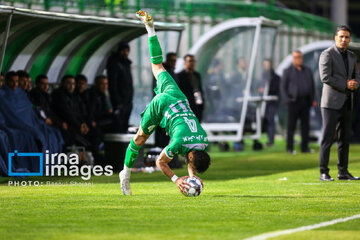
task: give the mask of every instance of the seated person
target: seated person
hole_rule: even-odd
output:
[[[87,88],[87,78],[86,76],[82,74],[78,74],[75,78],[75,94],[77,94],[81,99],[85,107],[85,113],[88,118],[89,115],[89,110],[90,112],[89,105],[89,91]],[[88,122],[89,126],[95,127],[95,122],[89,120]]]
[[[18,87],[18,76],[16,72],[11,71],[6,74],[5,79],[6,85],[1,89],[0,100],[2,104],[0,104],[0,111],[2,114],[4,122],[7,127],[16,129],[29,134],[39,143],[39,149],[42,151],[48,150],[52,153],[58,153],[62,152],[62,148],[63,140],[59,131],[58,130],[46,125],[43,121],[41,121],[33,110],[32,105],[28,98],[26,93]]]
[[[19,77],[19,85],[24,91],[28,93],[30,91],[31,87],[31,80],[30,76],[27,72],[23,70],[19,70],[18,72],[17,70],[17,73]]]
[[[106,76],[100,75],[95,78],[95,84],[89,91],[89,116],[91,120],[95,122],[95,126],[101,129],[105,133],[111,132],[115,132],[116,130],[117,115],[114,114],[113,110],[108,91],[108,80]]]
[[[48,78],[46,75],[41,74],[36,77],[35,84],[35,88],[31,89],[28,95],[30,100],[34,106],[35,111],[41,119],[43,119],[47,125],[52,126],[60,130],[65,142],[65,146],[70,146],[74,144],[71,139],[71,136],[68,130],[68,126],[66,122],[61,120],[53,111],[51,108],[51,97],[48,91],[49,87]]]
[[[11,148],[9,142],[8,136],[7,135],[5,131],[0,130],[0,177],[3,176],[7,176],[8,174],[8,153],[11,152]]]
[[[53,91],[51,95],[52,99],[52,108],[57,115],[64,121],[68,124],[68,128],[76,144],[83,146],[92,151],[94,156],[98,150],[98,145],[100,144],[100,140],[97,131],[89,125],[86,112],[85,105],[80,96],[75,93],[75,78],[71,75],[65,75],[61,81],[61,86]]]
[[[0,89],[3,85],[4,75],[2,71],[0,74]]]
[[[89,100],[87,88],[87,78],[86,76],[82,74],[78,74],[75,78],[75,93],[79,95],[85,104],[87,104]]]

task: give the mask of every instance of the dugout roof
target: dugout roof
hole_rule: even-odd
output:
[[[23,69],[29,72],[33,80],[37,74],[44,73],[48,75],[52,82],[57,81],[65,74],[72,74],[83,73],[90,79],[103,72],[107,58],[112,50],[116,49],[117,45],[120,41],[130,41],[146,33],[144,26],[140,21],[128,19],[89,16],[22,9],[5,6],[0,6],[0,39],[2,39],[0,47],[1,53],[0,58],[2,65],[1,70],[4,72]],[[181,32],[184,28],[183,24],[155,22],[157,31],[177,31]]]

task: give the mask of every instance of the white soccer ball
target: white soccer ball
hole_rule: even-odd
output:
[[[184,182],[189,184],[190,185],[189,189],[188,189],[185,188],[186,193],[185,191],[184,195],[190,197],[194,197],[200,195],[200,192],[201,194],[203,188],[203,184],[201,179],[197,177],[189,177],[185,179]]]

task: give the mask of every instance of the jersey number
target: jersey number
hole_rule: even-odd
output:
[[[184,118],[185,122],[188,124],[189,128],[191,131],[192,132],[197,132],[197,128],[196,121],[193,119],[189,119],[185,117]]]

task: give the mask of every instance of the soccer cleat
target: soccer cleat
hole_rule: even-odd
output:
[[[146,24],[152,27],[153,25],[153,18],[145,11],[144,11],[141,10],[136,13],[136,17],[141,20],[144,24]]]
[[[125,170],[122,170],[119,174],[120,183],[121,189],[124,195],[131,195],[130,181],[129,177],[126,177]]]

